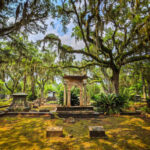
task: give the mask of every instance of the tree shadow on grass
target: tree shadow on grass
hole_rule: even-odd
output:
[[[0,150],[24,150],[28,149],[35,150],[46,149],[51,150],[111,150],[123,150],[121,149],[128,150],[146,150],[150,149],[150,140],[149,142],[150,136],[150,121],[145,120],[137,117],[109,117],[97,119],[82,119],[78,120],[73,124],[69,124],[62,121],[64,120],[52,120],[47,117],[25,117],[19,116],[21,117],[6,117],[0,118]],[[46,138],[46,128],[51,125],[53,126],[62,125],[65,131],[66,137],[62,138]],[[103,125],[106,131],[107,138],[89,138],[88,133],[88,126],[92,125]],[[74,138],[68,138],[67,134],[72,134]]]

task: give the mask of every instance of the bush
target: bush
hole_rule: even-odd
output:
[[[126,106],[127,102],[127,98],[128,97],[119,95],[111,94],[107,94],[107,95],[103,93],[101,93],[101,94],[93,96],[92,99],[94,100],[93,103],[93,107],[94,105],[97,109],[97,111],[106,113],[107,114],[117,113],[121,112],[124,107]]]

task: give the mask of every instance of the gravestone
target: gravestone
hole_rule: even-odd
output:
[[[103,126],[89,126],[89,135],[91,138],[100,137],[104,137],[105,135],[105,131]]]
[[[8,109],[8,111],[18,111],[16,112],[25,111],[29,111],[30,109],[30,108],[26,100],[27,94],[23,93],[16,93],[11,96],[13,96],[13,100],[12,103]]]
[[[46,133],[46,137],[62,137],[63,135],[63,127],[61,126],[58,126],[54,127],[48,127]]]

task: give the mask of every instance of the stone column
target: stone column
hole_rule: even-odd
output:
[[[67,104],[67,100],[66,93],[66,83],[64,83],[64,106],[68,105]]]
[[[80,89],[80,106],[83,106],[84,105],[83,100],[83,91],[81,86]]]
[[[87,106],[87,101],[86,88],[86,84],[84,84],[84,105]]]
[[[71,105],[71,92],[70,88],[68,88],[67,95],[67,106],[70,107]]]

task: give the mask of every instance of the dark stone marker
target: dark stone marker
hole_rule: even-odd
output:
[[[56,127],[48,127],[46,133],[46,137],[63,137],[63,127],[62,126],[58,126]]]
[[[100,137],[104,137],[105,135],[105,131],[103,127],[104,126],[89,126],[89,135],[91,138]]]

